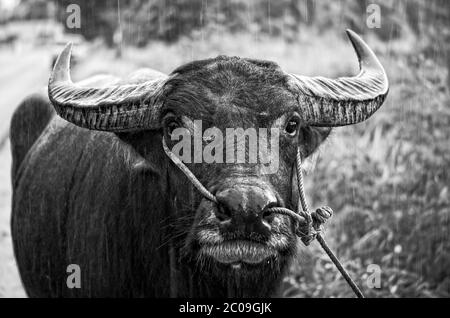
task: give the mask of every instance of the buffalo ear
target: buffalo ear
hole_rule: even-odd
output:
[[[130,145],[138,152],[142,155],[145,155],[157,149],[162,149],[161,140],[161,134],[159,131],[151,130],[136,130],[138,131],[120,132],[113,132],[117,137],[124,142]]]
[[[322,144],[329,135],[332,129],[328,127],[320,127],[309,126],[301,128],[301,133],[299,136],[299,142],[303,150],[303,154],[304,158],[308,157],[316,151],[318,147]]]
[[[142,131],[131,131],[127,132],[114,132],[115,135],[120,139],[125,142],[134,146],[140,143],[143,138],[142,137]]]

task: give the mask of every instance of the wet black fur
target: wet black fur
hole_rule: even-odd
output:
[[[11,140],[13,159],[13,184],[12,231],[15,254],[23,284],[29,296],[44,297],[168,297],[175,288],[177,296],[267,296],[274,295],[287,265],[295,253],[293,245],[283,259],[263,265],[257,271],[250,267],[234,274],[217,263],[197,258],[195,242],[190,236],[197,217],[195,212],[202,198],[176,167],[168,160],[161,147],[164,129],[119,134],[89,130],[77,127],[56,116],[47,97],[35,95],[26,99],[18,108],[11,123]],[[221,123],[229,126],[250,127],[256,123],[262,127],[294,107],[297,99],[286,87],[286,76],[275,63],[238,58],[219,57],[215,59],[194,62],[183,66],[172,72],[177,75],[166,85],[166,101],[163,114],[170,110],[182,114],[190,114],[192,118],[205,119],[205,126]],[[283,139],[280,143],[282,165],[279,176],[266,177],[263,181],[273,185],[286,205],[292,205],[291,180],[297,142],[301,142],[303,154],[308,157],[328,134],[330,129],[304,127],[300,138],[295,141]],[[214,186],[226,177],[235,178],[234,171],[222,168],[200,166],[190,167],[205,185]],[[69,264],[79,264],[81,268],[81,289],[69,289],[66,285],[66,269]],[[170,286],[170,246],[174,247],[176,257],[175,286]]]

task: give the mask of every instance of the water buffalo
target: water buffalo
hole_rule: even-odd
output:
[[[107,76],[99,76],[77,83],[72,82],[70,76],[70,44],[59,56],[48,84],[48,97],[35,95],[25,99],[14,115],[11,126],[13,200],[12,213],[12,232],[15,254],[23,283],[29,296],[46,297],[168,297],[275,296],[284,272],[297,251],[297,240],[290,217],[266,212],[270,207],[287,207],[296,210],[297,194],[292,190],[295,183],[294,162],[298,146],[304,159],[312,154],[329,133],[331,127],[355,124],[368,118],[382,105],[389,90],[385,71],[370,48],[355,34],[347,32],[359,59],[361,71],[357,76],[334,79],[301,76],[284,72],[273,62],[226,56],[192,62],[178,68],[168,75],[149,70],[142,70],[123,80]],[[193,129],[194,120],[201,120],[203,131],[214,126],[223,132],[230,127],[253,128],[279,127],[279,163],[276,173],[262,174],[259,163],[220,164],[216,163],[187,163],[188,167],[217,199],[215,203],[201,196],[186,177],[168,158],[162,149],[162,138],[173,147],[172,135],[177,128]],[[69,289],[67,267],[76,263],[80,270],[81,286]]]

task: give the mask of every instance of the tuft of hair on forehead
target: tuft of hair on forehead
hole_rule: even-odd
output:
[[[280,100],[289,90],[287,85],[288,77],[275,62],[221,55],[215,58],[195,61],[180,66],[171,73],[171,78],[167,83],[166,111],[173,109],[183,110],[201,117],[214,113],[217,108],[229,110],[233,109],[238,111],[244,109],[250,110],[255,113],[265,112],[269,109],[282,110],[280,105],[287,104]]]
[[[172,75],[176,74],[183,75],[193,75],[200,72],[201,74],[218,72],[223,71],[228,71],[245,76],[260,76],[266,80],[271,77],[274,80],[281,80],[285,78],[285,74],[281,69],[277,63],[271,61],[254,59],[237,57],[238,56],[230,56],[220,55],[215,58],[193,61],[176,68],[171,74]]]

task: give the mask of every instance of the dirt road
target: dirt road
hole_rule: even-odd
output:
[[[0,297],[24,297],[25,293],[22,287],[13,254],[10,230],[11,194],[10,169],[11,164],[10,147],[8,136],[9,125],[11,117],[16,107],[26,95],[37,91],[43,88],[48,80],[50,59],[50,52],[46,50],[27,49],[23,47],[16,51],[12,51],[8,49],[0,50]]]

